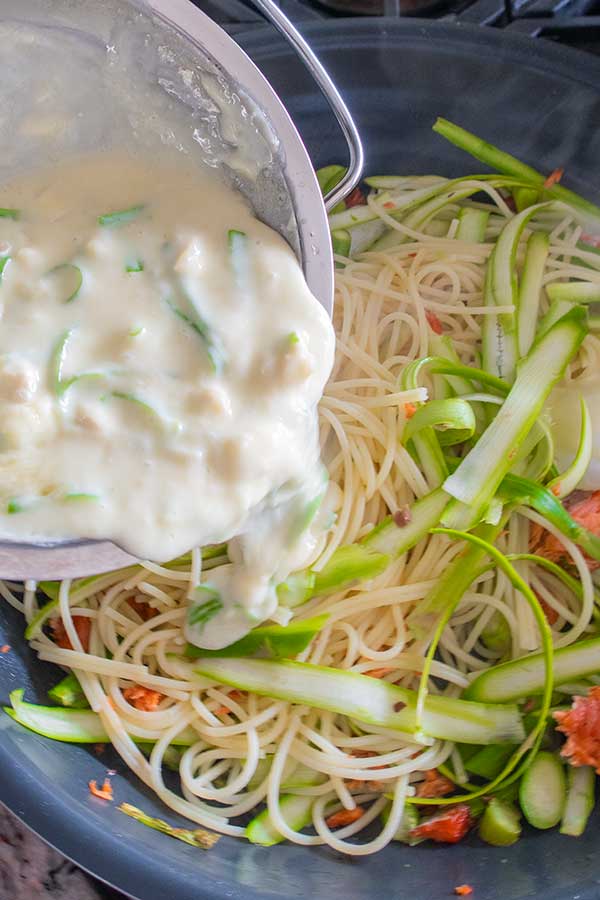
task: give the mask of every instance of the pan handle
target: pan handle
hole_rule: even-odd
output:
[[[253,5],[258,8],[268,20],[285,38],[298,54],[314,79],[328,102],[338,122],[346,140],[349,152],[349,162],[346,174],[341,180],[323,199],[328,212],[355,188],[360,180],[364,163],[364,154],[361,140],[355,123],[345,103],[331,78],[309,45],[274,0],[252,0]]]

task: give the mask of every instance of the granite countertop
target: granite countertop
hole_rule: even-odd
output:
[[[38,838],[0,804],[0,900],[87,900],[126,900],[123,895],[108,888],[93,879]]]

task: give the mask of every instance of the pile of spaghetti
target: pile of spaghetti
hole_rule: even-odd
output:
[[[501,173],[460,179],[409,176],[366,179],[371,192],[330,216],[337,264],[335,322],[338,337],[335,369],[320,408],[323,452],[330,476],[329,505],[333,511],[311,564],[279,587],[279,615],[230,648],[208,654],[185,644],[182,632],[192,591],[227,559],[227,546],[198,549],[164,566],[148,563],[77,582],[1,584],[2,597],[25,614],[28,639],[40,658],[70,671],[51,693],[56,708],[25,703],[21,691],[13,692],[11,713],[22,725],[59,740],[110,742],[128,767],[172,809],[200,827],[269,845],[285,839],[304,845],[325,844],[351,855],[373,853],[392,841],[459,840],[477,820],[482,838],[508,844],[519,836],[521,812],[541,828],[561,821],[569,834],[583,830],[593,798],[595,766],[600,766],[600,735],[580,740],[586,704],[598,703],[600,658],[593,570],[600,548],[592,527],[600,517],[595,494],[572,493],[593,468],[593,411],[585,401],[586,387],[600,372],[600,348],[591,302],[600,301],[600,258],[590,234],[600,232],[600,209],[452,124],[440,122],[437,130]],[[559,381],[579,416],[578,432],[565,437],[548,404]],[[340,175],[332,166],[320,174],[324,185]],[[563,441],[574,440],[573,452],[560,453]]]

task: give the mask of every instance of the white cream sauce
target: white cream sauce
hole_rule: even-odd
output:
[[[279,235],[255,219],[243,199],[209,173],[107,154],[27,176],[0,189],[0,207],[19,210],[18,218],[0,217],[0,255],[5,261],[0,289],[0,537],[30,541],[78,537],[111,539],[138,557],[166,561],[196,546],[230,540],[231,565],[209,574],[221,604],[208,620],[188,629],[188,637],[204,647],[225,647],[275,611],[275,584],[304,561],[313,539],[307,525],[326,486],[319,457],[316,407],[333,363],[334,333],[327,315],[309,291],[295,256]],[[113,213],[133,208],[134,212],[110,218]]]

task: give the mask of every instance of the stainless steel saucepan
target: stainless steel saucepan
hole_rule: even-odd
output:
[[[255,5],[295,48],[328,100],[349,146],[348,174],[323,200],[307,151],[286,110],[259,70],[224,30],[186,0],[107,0],[99,5],[95,0],[4,0],[0,27],[11,50],[0,64],[0,93],[7,116],[0,139],[0,173],[7,178],[14,170],[104,146],[133,144],[149,147],[166,144],[218,170],[250,201],[258,217],[280,232],[293,247],[302,264],[309,288],[331,315],[333,304],[333,263],[326,212],[354,189],[362,173],[363,155],[360,139],[347,107],[327,73],[297,30],[272,0],[253,0]],[[125,566],[135,560],[110,541],[74,540],[40,544],[0,542],[0,579],[61,579],[96,574]],[[53,110],[53,120],[45,125],[48,108]],[[61,67],[54,65],[59,54]]]

